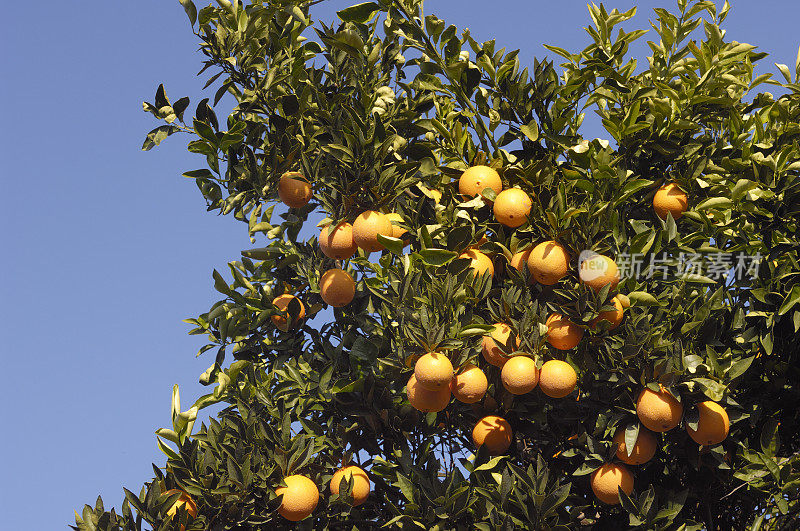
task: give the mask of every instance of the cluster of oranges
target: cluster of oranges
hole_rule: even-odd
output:
[[[591,475],[591,486],[599,500],[609,504],[619,503],[618,487],[628,494],[633,491],[633,475],[625,465],[641,465],[653,458],[657,448],[656,432],[664,432],[678,425],[684,413],[681,404],[665,390],[657,393],[645,388],[637,400],[637,414],[642,425],[633,448],[627,449],[625,441],[626,426],[618,429],[613,438],[619,463],[606,463]],[[439,412],[446,408],[452,396],[466,404],[476,403],[485,396],[488,386],[487,376],[477,365],[467,362],[456,371],[446,354],[429,352],[418,359],[405,389],[411,406],[422,412]],[[512,329],[507,323],[495,323],[493,331],[482,339],[482,354],[486,362],[501,369],[501,383],[512,395],[524,395],[539,386],[545,396],[561,399],[573,392],[577,384],[577,373],[569,363],[555,359],[546,361],[539,369],[531,356],[523,354],[506,356],[497,343],[507,345]],[[360,214],[352,224],[345,222],[323,227],[319,236],[320,249],[325,256],[337,260],[348,260],[360,248],[368,254],[383,249],[377,235],[401,238],[407,231],[394,223],[404,222],[398,214],[367,211]],[[493,168],[481,165],[468,168],[458,180],[458,192],[466,198],[475,197],[490,189],[495,193],[492,208],[495,219],[505,227],[518,228],[527,222],[532,208],[532,197],[520,188],[503,189],[501,177]],[[517,252],[510,260],[510,265],[520,271],[527,266],[532,282],[552,287],[568,274],[571,257],[565,246],[551,239]],[[715,445],[726,438],[729,427],[728,415],[718,403],[708,401],[698,404],[699,418],[696,429],[686,426],[690,436],[700,445]],[[490,415],[479,420],[474,427],[471,438],[477,447],[484,446],[491,455],[503,454],[510,446],[513,434],[510,424],[500,416]],[[309,514],[316,505],[318,493],[312,482],[301,476],[289,476],[287,480],[281,514],[291,519]],[[620,282],[618,266],[611,257],[595,254],[581,262],[579,280],[596,293],[606,286],[613,291]],[[355,295],[355,282],[347,271],[335,267],[325,272],[320,280],[320,292],[324,301],[335,308],[347,305]],[[557,351],[567,351],[577,347],[585,329],[559,313],[553,313],[546,320],[546,341]],[[676,183],[667,183],[653,196],[653,207],[657,217],[679,219],[688,208],[688,197]],[[279,196],[288,207],[299,208],[307,204],[312,195],[310,184],[299,173],[291,172],[280,177]],[[630,304],[628,296],[617,294],[609,301],[613,309],[602,311],[588,326],[595,331],[601,321],[607,321],[609,331],[619,327]],[[479,243],[458,256],[470,260],[469,267],[476,276],[495,273],[493,259],[479,250]],[[273,316],[274,325],[284,330],[300,321],[306,313],[299,299],[301,312],[294,324],[279,316]],[[273,303],[285,312],[294,295],[280,295]],[[370,489],[364,470],[358,469],[351,477],[363,477],[366,482],[365,500]],[[299,494],[293,495],[292,484],[297,484]],[[304,510],[291,509],[298,503]],[[354,500],[359,501],[354,484]]]
[[[275,490],[276,495],[282,496],[281,504],[278,509],[279,514],[291,521],[300,521],[310,515],[315,509],[319,500],[319,490],[315,483],[308,477],[301,475],[291,475],[284,478],[285,487],[280,487]],[[360,467],[352,465],[343,468],[334,473],[329,486],[332,495],[338,495],[343,481],[353,483],[351,492],[353,507],[363,504],[368,498],[371,488],[370,480],[366,472]]]

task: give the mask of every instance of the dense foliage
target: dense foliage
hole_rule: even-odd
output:
[[[702,1],[679,0],[676,12],[656,8],[651,31],[618,29],[635,15],[590,5],[592,43],[580,53],[547,46],[564,64],[536,59],[530,69],[493,40],[482,43],[423,9],[421,0],[375,0],[344,9],[332,26],[311,19],[314,1],[222,1],[198,11],[191,0],[181,0],[206,59],[202,71],[216,92],[187,117],[188,97],[171,103],[162,86],[144,109],[164,123],[147,135],[146,150],[177,132],[190,135],[189,152],[204,155],[205,167],[183,174],[195,180],[210,210],[245,222],[255,246],[213,278],[222,299],[193,320],[192,334],[206,334],[214,362],[199,380],[214,390],[183,412],[175,389],[171,429],[158,430],[158,443],[169,459],[137,495],[128,490],[120,513],[86,505],[74,529],[371,529],[572,529],[580,525],[603,529],[794,529],[800,514],[800,304],[799,226],[800,201],[800,70],[778,65],[782,79],[754,75],[754,65],[767,55],[729,38],[721,27],[731,6]],[[588,474],[615,457],[614,432],[622,426],[631,445],[640,431],[635,403],[642,388],[667,389],[684,404],[683,426],[657,435],[658,449],[651,462],[633,467],[635,490],[618,505],[603,505],[593,495]],[[500,382],[500,371],[481,358],[481,340],[497,321],[507,323],[539,366],[549,359],[567,360],[578,372],[577,390],[563,399],[550,398],[539,390],[512,396]],[[405,388],[417,356],[432,351],[444,352],[456,368],[471,360],[488,374],[487,397],[471,406],[454,400],[440,413],[421,413],[409,405]],[[408,241],[381,235],[384,251],[335,262],[320,251],[315,224],[350,222],[367,209],[398,213]],[[465,199],[454,184],[466,168],[482,163],[499,171],[505,188],[519,187],[534,199],[529,221],[514,230],[495,221],[492,189]],[[509,267],[511,256],[548,239],[562,243],[572,257],[569,273],[553,287],[530,282],[529,269]],[[578,278],[578,256],[588,248],[616,259],[641,256],[641,272],[624,276],[616,289],[589,290]],[[320,502],[311,515],[295,525],[278,514],[277,486],[291,473],[310,477],[320,490]],[[730,433],[721,445],[698,446],[683,428],[698,426],[697,403],[711,399],[723,406],[730,417]],[[499,414],[513,427],[514,441],[508,452],[493,457],[469,437],[478,418]],[[354,302],[329,311],[320,296],[320,276],[338,264],[358,282]],[[348,486],[336,496],[327,487],[336,469],[351,462],[367,470],[373,489],[365,504],[351,507]],[[308,206],[276,211],[279,177],[289,170],[303,173],[314,187]],[[545,319],[557,310],[586,331],[577,347],[563,352],[547,345]],[[668,182],[676,182],[689,196],[689,209],[678,220],[653,213],[653,195]],[[273,324],[275,296],[291,292],[303,303],[306,321],[284,332]],[[619,328],[591,324],[618,292],[632,301]],[[461,253],[473,246],[492,257],[495,275],[474,275]],[[581,126],[587,112],[599,116],[609,140],[582,138]],[[710,275],[711,262],[725,256],[762,258],[756,267],[738,268],[736,260]],[[180,493],[185,490],[197,504],[196,518],[183,509],[167,516]],[[194,426],[198,411],[218,402],[226,407],[206,425]],[[651,57],[629,58],[629,45],[647,33]],[[236,99],[234,109],[222,123],[213,110],[226,94]],[[703,270],[687,271],[687,256],[702,257]],[[753,89],[776,84],[780,98]],[[293,302],[287,312],[297,318],[300,304]]]

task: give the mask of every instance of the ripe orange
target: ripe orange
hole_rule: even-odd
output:
[[[618,284],[620,279],[617,264],[609,257],[595,253],[581,263],[580,274],[581,281],[597,293],[607,284],[610,284],[610,290],[615,289]]]
[[[278,509],[279,514],[288,520],[293,521],[299,521],[305,518],[311,514],[317,506],[319,499],[319,491],[316,485],[307,477],[300,475],[291,475],[284,478],[287,487],[279,487],[274,491],[278,496],[283,495],[282,503]]]
[[[516,269],[521,272],[528,262],[529,257],[533,249],[529,248],[523,251],[519,251],[513,255],[509,263],[511,267]]]
[[[480,194],[486,188],[492,188],[498,195],[502,190],[502,182],[498,172],[488,166],[478,165],[469,168],[463,172],[459,180],[459,192],[463,195],[470,197],[474,197]]]
[[[389,235],[395,238],[401,239],[403,235],[409,232],[404,228],[394,223],[405,223],[404,218],[400,214],[392,212],[392,213],[385,214],[392,224],[392,233]],[[403,245],[409,245],[411,242],[407,242]]]
[[[518,395],[526,394],[535,388],[538,382],[538,372],[535,362],[532,358],[525,356],[518,355],[510,358],[504,365],[501,372],[501,378],[503,385],[511,394]]]
[[[552,398],[562,398],[568,395],[575,389],[577,382],[577,374],[571,365],[561,360],[549,360],[542,365],[539,374],[539,385],[543,393]]]
[[[548,330],[546,338],[549,344],[555,348],[561,350],[569,350],[577,346],[583,337],[584,330],[567,318],[557,313],[553,313],[547,318],[546,323]]]
[[[467,258],[471,260],[470,267],[475,275],[478,276],[488,273],[491,277],[494,275],[494,267],[491,258],[482,252],[475,249],[468,249],[457,258]]]
[[[192,519],[197,517],[198,509],[195,501],[189,494],[184,491],[176,489],[171,489],[162,493],[163,495],[168,496],[175,494],[180,494],[180,496],[176,502],[167,510],[167,518],[171,519],[176,516],[177,513],[180,507],[187,512]],[[181,530],[185,529],[185,526],[181,525]]]
[[[349,223],[343,222],[337,225],[333,229],[329,226],[324,227],[320,232],[319,241],[320,248],[323,254],[328,257],[333,259],[344,260],[349,259],[357,251],[357,246],[353,239],[353,227]]]
[[[498,342],[506,346],[512,330],[510,326],[504,323],[494,323],[495,329],[491,332],[489,336],[484,336],[482,342],[482,353],[487,362],[497,367],[502,367],[509,359],[497,345]],[[516,346],[519,347],[520,343],[520,338],[516,337]]]
[[[459,373],[455,375],[450,385],[452,393],[458,401],[469,404],[475,403],[481,400],[485,394],[488,386],[488,381],[484,372],[472,363],[467,363]]]
[[[414,408],[422,412],[438,412],[444,410],[449,403],[451,394],[449,387],[433,391],[419,385],[414,374],[412,374],[407,383],[407,394],[409,402]]]
[[[300,208],[306,205],[310,200],[312,196],[312,188],[310,184],[300,172],[286,172],[280,178],[278,185],[278,196],[283,203],[292,208]]]
[[[485,445],[490,455],[499,455],[507,451],[511,444],[512,436],[512,430],[510,425],[505,419],[493,415],[489,415],[479,420],[473,429],[472,434],[473,443],[478,447]]]
[[[686,429],[692,439],[699,444],[705,446],[709,446],[718,444],[725,440],[729,432],[730,424],[728,415],[724,408],[717,403],[712,401],[705,401],[697,404],[699,415],[697,430],[694,430],[687,425]]]
[[[623,294],[619,294],[614,298],[617,298],[621,304],[624,309],[625,309],[629,308],[631,304],[628,296]]]
[[[654,392],[648,388],[643,389],[640,394],[637,401],[637,414],[642,424],[647,428],[655,432],[665,432],[675,427],[680,423],[683,412],[683,408],[680,402],[662,387],[659,393]]]
[[[285,332],[291,328],[295,328],[305,317],[305,309],[303,303],[296,296],[289,294],[283,294],[273,299],[273,303],[281,312],[287,312],[289,305],[292,300],[297,300],[300,306],[299,314],[297,316],[290,324],[288,321],[287,316],[279,315],[275,315],[271,316],[271,320],[276,327]]]
[[[613,438],[613,442],[617,445],[617,450],[616,454],[617,458],[629,465],[641,465],[651,460],[655,454],[657,447],[657,440],[655,435],[650,431],[642,427],[640,427],[637,439],[629,456],[626,445],[625,440],[626,426],[622,426],[617,429]]]
[[[510,228],[516,228],[524,224],[527,220],[531,210],[532,202],[530,197],[522,190],[515,188],[510,188],[499,193],[496,198],[493,207],[494,215],[498,222]]]
[[[611,463],[606,463],[592,473],[591,478],[591,487],[596,497],[602,502],[606,504],[613,505],[620,503],[618,489],[621,487],[624,492],[629,495],[633,492],[634,480],[632,473],[623,465]]]
[[[603,311],[599,312],[599,316],[590,322],[593,330],[597,328],[599,321],[603,320],[608,321],[611,325],[609,330],[613,330],[621,324],[624,316],[624,307],[619,295],[616,295],[611,301],[615,308],[614,310]]]
[[[320,279],[320,293],[323,300],[328,304],[334,307],[342,307],[350,303],[354,298],[356,286],[352,276],[345,270],[338,268],[334,268],[325,272]]]
[[[356,245],[367,252],[381,251],[384,247],[377,241],[377,235],[392,236],[393,232],[393,226],[389,218],[385,214],[374,211],[366,211],[359,215],[356,219],[353,225],[353,239]]]
[[[687,195],[675,182],[664,184],[653,197],[653,206],[656,213],[661,219],[667,219],[667,214],[671,214],[674,220],[679,219],[688,208],[688,199]]]
[[[453,377],[453,367],[449,359],[443,354],[435,352],[431,352],[424,355],[416,361],[414,372],[417,381],[420,386],[433,391],[437,391],[443,389],[448,389]]]
[[[367,473],[359,467],[355,466],[349,466],[337,471],[333,476],[330,483],[330,489],[332,494],[339,495],[342,478],[347,482],[353,481],[351,493],[353,498],[353,505],[356,506],[363,504],[367,499],[370,493],[371,484]]]
[[[535,246],[530,253],[528,260],[528,266],[531,273],[536,281],[544,285],[551,285],[555,284],[566,275],[569,267],[570,256],[565,247],[554,241],[545,241]]]

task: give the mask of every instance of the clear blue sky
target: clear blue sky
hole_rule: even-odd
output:
[[[165,459],[156,448],[154,430],[169,425],[171,386],[179,382],[185,407],[206,391],[196,379],[214,360],[194,357],[203,340],[189,335],[181,319],[203,313],[216,298],[210,272],[239,257],[239,250],[250,247],[245,228],[234,220],[208,214],[193,182],[179,175],[202,164],[185,150],[185,137],[176,136],[148,154],[139,150],[146,132],[157,124],[140,109],[142,100],[152,100],[156,87],[163,81],[172,100],[188,94],[196,104],[204,81],[195,77],[202,60],[179,2],[164,0],[65,2],[5,2],[0,47],[3,51],[0,99],[4,104],[0,142],[2,190],[2,260],[0,264],[0,354],[4,371],[1,446],[5,460],[0,495],[0,530],[60,530],[73,521],[73,512],[102,494],[108,506],[120,507],[123,485],[136,492],[152,476],[151,461],[161,465]],[[588,43],[582,28],[589,20],[584,2],[429,0],[427,9],[461,28],[468,27],[479,41],[497,38],[499,46],[523,49],[523,62],[546,55],[542,42],[578,51]],[[763,65],[779,62],[794,65],[798,47],[799,1],[736,1],[726,26],[729,39],[756,44],[772,55]],[[638,3],[641,25],[656,6],[674,7],[674,2],[617,0],[605,4],[625,10]],[[355,2],[331,0],[315,7],[314,17],[330,21],[335,11]],[[608,136],[589,130],[587,136]]]

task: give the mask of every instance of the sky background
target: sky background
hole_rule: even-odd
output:
[[[5,25],[0,35],[2,74],[0,101],[5,102],[0,139],[2,193],[0,283],[0,356],[4,370],[0,453],[6,457],[0,489],[0,530],[61,530],[74,521],[73,512],[102,495],[107,507],[120,507],[124,486],[136,492],[152,477],[151,462],[163,465],[165,458],[156,447],[154,430],[169,426],[172,384],[180,384],[184,410],[206,391],[197,378],[213,361],[212,354],[194,357],[204,338],[186,335],[189,327],[180,320],[205,312],[218,297],[210,276],[251,246],[244,224],[205,212],[204,202],[193,181],[180,177],[183,171],[202,167],[202,159],[185,151],[186,136],[176,135],[151,152],[140,151],[145,134],[158,123],[141,109],[142,100],[153,101],[157,85],[163,82],[172,101],[188,95],[192,100],[188,115],[202,97],[213,97],[213,89],[201,91],[205,80],[195,77],[203,59],[179,2],[163,0],[61,2],[44,0],[4,4]],[[584,1],[538,2],[527,0],[428,0],[426,10],[461,28],[468,27],[479,42],[494,38],[509,50],[520,48],[523,66],[547,55],[543,42],[578,51],[588,44],[588,14]],[[800,20],[800,1],[735,1],[726,25],[728,39],[755,44],[770,54],[759,70],[776,72],[773,61],[794,66],[799,42],[795,21]],[[654,7],[676,7],[673,1],[606,1],[607,9],[640,7],[634,26],[645,27]],[[328,0],[313,9],[312,18],[331,22],[337,10],[357,1]],[[651,31],[632,52],[646,61],[645,39],[656,39]],[[606,136],[594,127],[584,132],[585,137]]]

